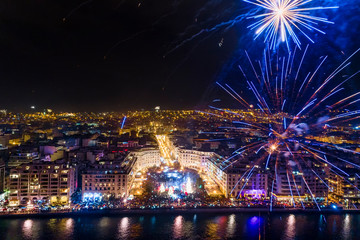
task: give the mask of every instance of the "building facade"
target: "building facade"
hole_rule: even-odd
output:
[[[95,170],[89,170],[82,174],[82,192],[84,201],[93,200],[100,200],[100,198],[108,198],[113,197],[118,199],[128,197],[130,189],[129,183],[131,180],[128,173],[114,170],[97,169]]]
[[[38,151],[32,150],[28,150],[24,151],[24,150],[22,151],[18,151],[14,153],[11,154],[9,160],[8,164],[9,168],[15,167],[19,166],[23,164],[27,164],[40,159],[40,155]]]
[[[0,159],[0,194],[4,192],[5,190],[5,165],[4,161],[2,161],[1,157]]]
[[[134,157],[135,162],[134,167],[133,169],[136,174],[137,171],[141,171],[148,168],[155,167],[159,167],[161,164],[160,154],[160,150],[158,149],[146,148],[136,151],[132,152],[130,156]]]
[[[75,178],[75,170],[66,164],[56,163],[41,162],[39,163],[34,163],[24,164],[15,168],[11,169],[9,183],[9,205],[14,206],[30,204],[35,204],[40,201],[55,205],[56,204],[65,205],[71,202],[71,196],[77,188],[77,182]]]
[[[177,151],[177,159],[179,162],[181,166],[199,171],[203,171],[206,169],[208,160],[210,158],[214,155],[214,153],[194,150],[185,149],[181,149]]]

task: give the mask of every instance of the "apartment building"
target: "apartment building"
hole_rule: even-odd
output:
[[[177,158],[181,166],[199,171],[203,171],[206,169],[207,165],[207,160],[212,157],[214,153],[212,152],[207,152],[194,150],[186,149],[179,149],[177,152]]]
[[[89,170],[82,174],[82,192],[84,201],[91,200],[100,200],[100,198],[111,198],[109,197],[121,198],[128,197],[130,189],[129,182],[131,182],[128,172],[124,172],[115,170],[98,169],[94,170]]]
[[[77,182],[75,176],[75,169],[67,164],[52,162],[36,162],[24,164],[12,169],[11,168],[9,179],[9,202],[10,206],[14,206],[32,204],[42,201],[52,204],[60,204],[62,205],[69,204],[71,200],[71,196],[77,188]]]
[[[4,193],[5,187],[5,165],[4,161],[0,158],[0,195],[3,191]]]
[[[161,164],[160,154],[160,150],[159,149],[149,148],[144,148],[136,151],[134,151],[130,154],[136,159],[134,167],[135,172],[143,170],[154,166],[159,167]]]

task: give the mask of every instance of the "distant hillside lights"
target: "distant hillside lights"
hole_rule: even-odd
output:
[[[0,115],[6,116],[7,114],[7,110],[5,109],[0,109]]]

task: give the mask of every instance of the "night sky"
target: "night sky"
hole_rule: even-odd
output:
[[[160,0],[152,1],[116,0],[90,0],[86,1],[70,0],[53,1],[39,0],[28,1],[20,0],[1,0],[0,5],[0,77],[2,84],[0,99],[0,107],[15,111],[28,111],[31,105],[36,105],[37,109],[50,108],[59,111],[118,111],[136,109],[151,109],[159,104],[164,109],[177,109],[203,107],[212,99],[222,96],[214,82],[235,81],[239,75],[235,62],[243,58],[245,49],[256,58],[264,47],[261,40],[253,41],[253,33],[246,28],[251,22],[246,18],[230,28],[221,27],[213,31],[206,31],[190,41],[185,41],[204,29],[209,28],[249,11],[253,7],[241,1],[201,0]],[[326,4],[339,5],[341,9],[322,12],[318,14],[335,22],[334,25],[320,23],[320,28],[326,31],[326,35],[310,33],[316,42],[310,46],[318,56],[328,54],[336,65],[360,46],[359,22],[360,10],[360,1],[314,1]],[[356,56],[349,71],[356,71],[360,69],[360,57]],[[360,77],[353,81],[354,86],[360,88]]]

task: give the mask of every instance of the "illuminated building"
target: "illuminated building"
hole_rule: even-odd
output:
[[[99,161],[104,157],[104,151],[100,149],[95,149],[87,151],[86,152],[86,159],[92,163]]]
[[[342,198],[344,194],[344,190],[343,188],[344,184],[343,183],[343,179],[339,176],[333,173],[330,173],[328,179],[328,184],[331,191],[329,191],[328,197],[330,201],[335,202],[339,202]]]
[[[315,173],[308,169],[303,170],[304,174],[304,177],[312,193],[317,200],[318,201],[327,201],[329,197],[333,190],[337,188],[342,188],[341,178],[340,180],[337,184],[336,188],[332,188],[330,185],[329,181],[329,177],[333,176],[333,173],[329,171],[325,171],[325,167],[323,166],[318,166],[317,168],[313,168],[313,169],[317,174],[318,175],[313,174]],[[300,185],[297,183],[299,188],[301,186],[301,189],[299,189],[300,193],[300,195],[302,191],[305,195],[307,195],[310,200],[311,198],[311,194],[308,189],[306,185],[305,185],[302,180],[302,185]],[[330,188],[327,187],[322,181],[323,180]]]
[[[107,198],[111,196],[118,198],[127,197],[129,193],[130,189],[129,182],[129,173],[125,171],[119,170],[113,170],[98,169],[94,170],[89,170],[82,174],[82,188],[83,200],[91,200],[92,197],[96,198],[96,195]]]
[[[279,170],[277,176],[274,176],[273,183],[274,183],[273,187],[270,183],[270,187],[273,188],[273,193],[277,200],[280,201],[284,201],[291,202],[293,198],[295,201],[302,200],[302,202],[305,198],[305,191],[306,187],[302,179],[303,174],[301,173],[294,172],[293,175],[287,174],[286,170],[283,169]],[[310,184],[310,181],[307,182]],[[294,176],[294,178],[291,177]],[[295,180],[295,185],[294,183]],[[311,183],[312,185],[312,180]]]
[[[135,172],[144,170],[145,169],[156,166],[159,167],[161,163],[160,156],[160,150],[158,149],[148,148],[145,148],[131,152],[131,156],[133,156],[136,160],[135,164],[133,168]]]
[[[228,196],[228,192],[226,187],[227,185],[227,172],[222,169],[221,164],[220,156],[214,153],[213,156],[206,161],[206,166],[205,171],[208,176],[218,185],[221,191],[226,197]]]
[[[180,165],[185,168],[188,168],[203,172],[215,182],[220,189],[221,193],[225,195],[225,197],[244,197],[246,190],[248,196],[253,195],[253,197],[259,197],[259,193],[258,191],[255,195],[254,192],[250,193],[249,190],[256,190],[261,192],[261,197],[267,197],[268,178],[267,174],[253,174],[246,182],[246,178],[239,182],[242,178],[247,169],[247,166],[224,168],[223,162],[226,160],[214,152],[209,152],[193,150],[181,149],[176,150]]]
[[[66,149],[62,146],[40,146],[40,152],[43,154],[41,155],[46,157],[44,158],[49,161],[54,161],[59,160],[64,158],[65,150]]]
[[[7,147],[8,147],[10,139],[10,136],[12,135],[8,134],[4,134],[0,135],[0,147],[6,148]]]
[[[22,164],[26,164],[30,163],[35,160],[39,160],[40,159],[39,152],[34,149],[21,149],[11,154],[9,160],[8,165],[10,168],[19,166]]]
[[[156,166],[160,166],[161,163],[160,158],[160,153],[158,149],[148,148],[134,151],[130,153],[123,159],[102,159],[92,164],[82,175],[82,189],[83,199],[87,200],[94,199],[96,195],[98,199],[103,198],[108,198],[112,196],[116,198],[124,198],[128,197],[135,178],[136,173],[145,169]]]
[[[117,147],[123,147],[130,148],[134,148],[139,146],[139,142],[137,141],[128,141],[124,142],[119,142],[117,143]]]
[[[360,192],[356,189],[359,189],[360,187],[360,175],[357,173],[353,174],[351,174],[347,179],[347,180],[343,185],[343,197],[347,204],[351,204],[350,205],[354,203],[360,203]]]
[[[5,163],[3,162],[1,158],[0,159],[0,193],[2,193],[5,189]]]
[[[32,163],[24,164],[15,168],[11,169],[10,173],[9,188],[10,192],[9,201],[10,206],[26,205],[29,201],[32,203],[36,203],[40,200],[51,204],[60,204],[64,205],[70,203],[70,197],[78,186],[75,177],[75,170],[67,165],[53,162],[52,163],[44,162],[39,163]]]
[[[252,174],[248,180],[245,173],[245,169],[240,169],[243,174],[235,173],[240,171],[239,170],[231,169],[227,175],[227,189],[226,196],[229,197],[245,198],[254,199],[265,199],[268,195],[267,188],[268,190],[268,175],[263,173],[258,173]]]
[[[207,160],[215,153],[193,150],[183,149],[179,149],[177,152],[178,160],[181,166],[185,168],[188,168],[193,169],[199,171],[203,171],[205,170],[207,165]]]
[[[220,142],[218,141],[209,141],[209,139],[194,139],[195,147],[198,149],[204,149],[215,150],[219,148]]]
[[[111,197],[119,198],[128,197],[132,184],[134,180],[136,171],[135,172],[137,158],[130,154],[123,158],[118,160],[114,160],[104,159],[91,165],[87,170],[82,173],[82,194],[84,200],[91,200],[95,195],[103,198],[107,198]]]

